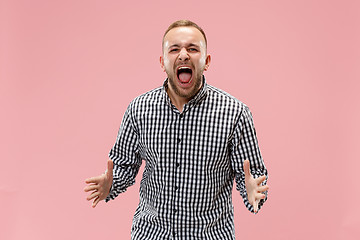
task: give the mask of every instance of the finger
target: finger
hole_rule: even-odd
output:
[[[93,202],[92,206],[94,209],[100,200],[100,198],[98,197],[96,198],[95,198]]]
[[[257,213],[258,211],[258,201],[256,200],[254,204],[254,212]]]
[[[86,192],[87,192],[95,190],[98,188],[98,185],[92,184],[87,186],[84,188],[85,193]]]
[[[245,174],[245,178],[247,178],[251,176],[250,173],[250,164],[249,160],[245,160],[243,164],[244,172]]]
[[[258,201],[265,198],[266,196],[266,195],[261,193],[257,193],[255,196],[256,201]]]
[[[90,184],[88,183],[93,183],[98,184],[101,178],[101,176],[96,176],[98,177],[92,177],[85,180],[85,183]]]
[[[264,175],[261,176],[255,179],[257,184],[258,185],[262,183],[266,178],[266,176]]]
[[[265,186],[261,186],[257,188],[257,192],[264,192],[268,190],[269,188],[269,186],[267,185],[263,185]]]
[[[100,192],[96,191],[92,193],[87,197],[87,200],[89,201],[100,195]]]
[[[112,160],[108,160],[107,165],[107,171],[108,177],[112,176],[113,172],[113,161]]]

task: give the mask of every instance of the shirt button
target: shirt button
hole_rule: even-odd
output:
[[[177,211],[177,209],[174,209],[174,213],[178,212]]]
[[[178,186],[175,186],[175,190],[178,190]]]
[[[179,116],[181,120],[184,116],[182,113],[181,113]]]
[[[176,232],[173,232],[173,236],[176,236]]]
[[[176,163],[176,167],[179,167],[181,165],[178,163]]]
[[[181,142],[181,138],[178,138],[177,142],[180,143]]]

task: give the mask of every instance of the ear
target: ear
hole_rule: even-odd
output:
[[[211,56],[209,55],[207,55],[204,69],[206,72],[208,68],[209,68],[211,60]]]
[[[159,58],[161,67],[165,73],[164,59],[163,56],[159,56],[161,57]]]

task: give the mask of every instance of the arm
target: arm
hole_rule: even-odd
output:
[[[85,183],[90,184],[83,190],[87,192],[91,192],[87,199],[89,200],[93,200],[93,207],[95,207],[100,200],[105,200],[106,202],[117,197],[120,193],[125,192],[127,188],[135,183],[135,178],[139,170],[141,163],[141,159],[137,149],[138,149],[138,135],[136,129],[135,129],[133,120],[131,116],[131,103],[125,112],[118,134],[117,139],[109,154],[110,160],[108,162],[108,168],[105,174],[100,175],[100,176],[87,179]]]
[[[114,145],[109,154],[110,159],[112,159],[114,164],[113,173],[113,182],[109,194],[105,200],[107,202],[111,200],[116,198],[120,193],[125,192],[127,188],[135,183],[135,179],[137,175],[142,162],[140,154],[138,148],[138,131],[134,120],[132,114],[132,102],[127,109],[124,115],[118,134],[117,139]]]
[[[230,149],[231,150],[230,155],[232,167],[235,175],[236,187],[240,193],[248,210],[254,213],[257,213],[267,199],[267,193],[268,187],[266,184],[268,176],[267,170],[261,155],[258,143],[251,113],[248,107],[244,105],[239,119],[237,123],[231,140]]]

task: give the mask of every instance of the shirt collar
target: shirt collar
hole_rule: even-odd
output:
[[[203,81],[202,86],[198,93],[184,106],[184,111],[186,106],[189,107],[193,106],[199,103],[203,100],[204,100],[207,94],[207,91],[208,85],[206,82],[204,74],[203,77]],[[163,84],[162,91],[165,96],[166,101],[171,107],[175,108],[175,107],[171,102],[170,98],[167,93],[168,83],[168,78],[166,78]]]

